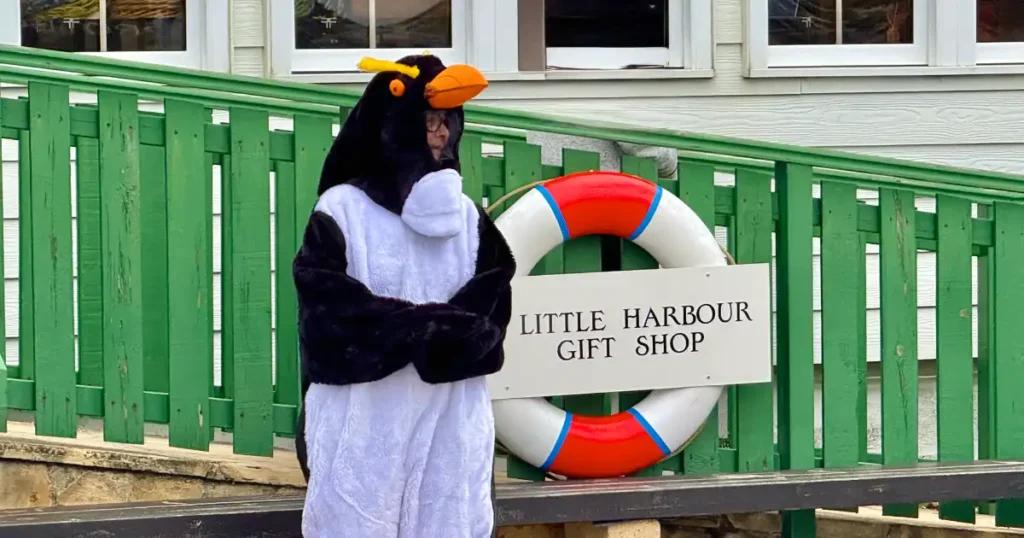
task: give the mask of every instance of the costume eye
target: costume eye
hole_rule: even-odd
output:
[[[404,83],[400,80],[396,78],[390,82],[389,87],[390,91],[394,97],[401,97],[404,93],[406,89]]]

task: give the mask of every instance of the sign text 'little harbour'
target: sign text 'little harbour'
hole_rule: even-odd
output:
[[[726,302],[661,306],[657,308],[623,308],[612,316],[622,330],[644,330],[624,345],[614,335],[607,335],[608,324],[604,309],[584,311],[548,312],[519,315],[519,336],[559,334],[565,338],[559,341],[554,354],[561,360],[613,358],[613,347],[632,345],[637,356],[694,353],[707,338],[701,327],[714,323],[729,323],[752,321],[749,311],[750,304],[744,300]]]

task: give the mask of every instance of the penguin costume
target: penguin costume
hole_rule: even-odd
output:
[[[301,529],[305,538],[483,538],[495,535],[493,486],[494,420],[485,376],[501,369],[504,358],[502,344],[511,314],[511,280],[516,268],[510,248],[490,218],[462,192],[458,146],[464,126],[463,104],[487,87],[486,79],[474,68],[464,65],[445,66],[438,58],[426,53],[392,62],[364,59],[359,67],[376,73],[346,120],[325,161],[318,190],[319,197],[292,268],[299,299],[299,326],[303,403],[298,422],[297,453],[308,484]],[[443,149],[429,146],[427,134],[443,125],[450,134]]]

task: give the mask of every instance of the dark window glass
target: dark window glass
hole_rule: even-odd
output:
[[[185,0],[21,0],[22,44],[26,46],[72,52],[133,51],[186,51]],[[106,13],[106,29],[101,32],[101,11]]]
[[[452,48],[451,11],[451,0],[295,0],[296,26],[296,48],[303,49],[418,48]],[[371,12],[373,20],[371,33]]]
[[[1024,42],[1024,0],[977,0],[977,41],[982,43],[995,42]]]
[[[185,0],[106,0],[107,8],[108,41],[107,51],[186,51]]]
[[[875,44],[913,44],[913,0],[767,0],[769,4],[769,44],[774,45]]]
[[[615,48],[668,47],[668,11],[667,0],[628,1],[620,0],[545,0],[545,38],[547,47],[592,47]]]

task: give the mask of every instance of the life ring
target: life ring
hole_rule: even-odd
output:
[[[547,252],[570,239],[595,234],[611,235],[629,239],[647,251],[665,268],[720,266],[728,264],[724,252],[702,220],[675,195],[648,181],[624,173],[599,171],[576,173],[550,180],[529,190],[495,221],[517,259],[517,276],[526,276]],[[632,408],[610,416],[585,416],[569,413],[540,398],[494,400],[493,405],[497,440],[513,454],[545,472],[569,478],[606,478],[630,474],[662,461],[678,452],[698,433],[721,396],[722,386],[656,390]]]

